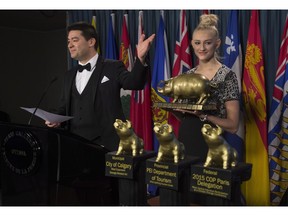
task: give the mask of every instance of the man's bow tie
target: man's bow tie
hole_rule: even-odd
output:
[[[78,64],[78,71],[81,72],[85,69],[88,71],[89,71],[91,70],[91,66],[89,62],[88,64],[84,65],[82,65]]]

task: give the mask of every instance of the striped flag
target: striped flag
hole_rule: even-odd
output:
[[[143,90],[134,91],[134,89],[131,94],[130,109],[130,119],[132,123],[132,125],[136,134],[143,139],[144,143],[144,150],[153,150],[153,146],[152,135],[153,135],[152,128],[152,122],[151,99],[151,86],[150,88],[151,78],[150,72],[149,70],[148,78],[145,86]],[[138,37],[138,41],[140,37],[144,32],[143,25],[143,11],[139,11]],[[137,46],[136,48],[136,56],[137,54]]]
[[[228,22],[228,27],[224,47],[224,64],[230,68],[236,73],[239,86],[239,90],[241,94],[242,74],[242,54],[239,35],[238,32],[238,11],[233,9],[230,13],[230,18]],[[240,109],[241,107],[240,117],[239,128],[236,134],[232,134],[228,132],[225,132],[224,136],[226,140],[231,146],[237,150],[239,157],[239,161],[243,162],[244,160],[243,156],[244,152],[244,129],[243,112],[242,108],[243,106],[240,100]]]
[[[128,14],[124,14],[123,18],[122,27],[122,35],[121,39],[120,52],[119,59],[122,60],[128,71],[131,71],[133,67],[134,62],[133,61],[133,57],[131,47],[130,40],[128,32]],[[121,89],[120,96],[121,94],[121,100],[125,116],[128,118],[130,114],[130,104],[131,94],[131,90],[127,90]]]
[[[188,34],[186,17],[186,13],[185,10],[181,10],[180,13],[179,23],[178,27],[177,36],[174,53],[174,59],[172,73],[172,77],[175,77],[192,68],[192,58],[190,50],[190,42]],[[175,134],[178,138],[178,134],[180,123],[175,117],[172,113],[169,113],[169,124],[171,124],[173,128]],[[173,100],[172,98],[171,101]]]
[[[270,177],[270,195],[271,205],[279,205],[280,201],[288,187],[288,108],[287,110],[288,102],[288,97],[287,93],[288,85],[288,20],[286,16],[286,21],[282,38],[279,57],[278,62],[278,68],[276,74],[271,107],[271,112],[269,121],[268,134],[268,149],[269,155]]]
[[[246,162],[252,164],[252,175],[250,179],[243,184],[243,192],[246,198],[247,205],[269,205],[269,185],[268,162],[267,139],[267,126],[266,103],[264,68],[262,53],[262,43],[260,33],[258,17],[258,11],[253,10],[251,16],[246,50],[245,65],[243,76],[243,92],[245,112],[245,123],[246,131],[245,136],[246,152]]]
[[[91,23],[94,27],[97,32],[96,16],[92,16],[92,20]],[[99,41],[98,41],[97,40],[98,45],[97,49],[97,53],[100,54],[100,45]],[[99,40],[99,37],[98,39]]]
[[[156,35],[156,44],[154,62],[153,70],[152,74],[151,93],[151,99],[152,103],[159,102],[168,102],[169,98],[159,94],[158,95],[157,88],[158,83],[162,80],[166,80],[170,78],[170,64],[169,60],[167,40],[164,22],[164,11],[161,12],[159,23],[158,31]],[[162,109],[152,107],[153,122],[158,122],[164,124],[168,122],[168,112]],[[156,153],[159,148],[159,144],[157,139],[154,133],[153,142],[153,148]],[[148,190],[151,195],[156,195],[157,187],[150,184]]]
[[[107,39],[106,46],[105,58],[117,60],[118,58],[118,54],[116,46],[115,31],[115,13],[111,13],[109,19],[108,35]]]

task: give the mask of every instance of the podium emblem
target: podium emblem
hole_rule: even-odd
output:
[[[4,161],[8,168],[17,174],[22,175],[27,175],[33,172],[38,168],[40,160],[40,155],[41,151],[38,140],[34,136],[31,132],[24,131],[20,130],[15,130],[8,133],[3,142],[1,146],[1,154]]]

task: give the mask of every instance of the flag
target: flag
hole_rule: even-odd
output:
[[[151,99],[152,103],[159,102],[168,102],[169,98],[162,95],[158,94],[157,90],[157,86],[160,81],[170,79],[170,64],[169,60],[167,40],[164,22],[164,11],[161,11],[158,30],[156,36],[156,42],[154,61],[153,69],[152,73],[151,92]],[[158,122],[164,124],[168,122],[168,112],[162,109],[154,107],[152,109],[152,113],[153,123]],[[154,133],[153,142],[153,148],[156,153],[159,148],[159,144],[157,139]],[[150,184],[148,190],[151,195],[156,195],[157,187]]]
[[[287,90],[288,88],[288,20],[286,16],[286,21],[282,38],[279,57],[278,62],[278,68],[276,74],[272,100],[271,107],[268,130],[268,150],[269,156],[270,178],[270,195],[271,205],[279,205],[280,201],[288,187],[288,108],[287,110],[288,102]]]
[[[152,103],[159,102],[169,102],[169,98],[158,93],[157,90],[158,83],[163,80],[166,80],[170,78],[170,64],[169,60],[167,40],[164,22],[164,18],[163,11],[160,12],[162,12],[160,16],[158,31],[156,35],[156,44],[154,62],[153,70],[152,74],[151,93],[151,97]],[[153,123],[158,122],[162,124],[168,123],[168,112],[162,109],[156,108],[154,106],[152,110],[153,114]],[[159,145],[157,139],[154,139],[154,142],[153,147],[154,151],[158,151]]]
[[[192,58],[190,50],[190,44],[187,27],[186,14],[185,10],[181,10],[180,13],[179,23],[178,27],[177,36],[174,53],[174,59],[172,71],[172,77],[175,77],[192,68]],[[175,134],[178,138],[178,134],[180,122],[175,117],[172,113],[169,113],[169,124],[171,124],[173,128]],[[172,98],[171,101],[173,100]]]
[[[230,17],[228,23],[228,27],[225,40],[224,49],[224,64],[230,68],[236,73],[239,86],[240,96],[242,89],[241,85],[242,83],[242,54],[239,35],[238,30],[238,11],[233,9],[230,13]],[[225,132],[224,137],[229,144],[231,146],[237,150],[239,158],[239,161],[243,162],[244,160],[243,156],[244,152],[244,126],[243,117],[242,102],[240,99],[240,109],[239,128],[236,134],[232,134],[228,132]]]
[[[108,35],[107,39],[106,46],[105,58],[112,59],[118,60],[118,53],[116,47],[115,30],[115,13],[111,13],[109,19]]]
[[[152,127],[152,122],[151,99],[151,91],[150,87],[151,79],[150,71],[149,70],[148,78],[145,86],[143,90],[134,91],[134,89],[131,94],[130,109],[130,119],[135,132],[139,137],[143,139],[144,145],[144,150],[153,150],[152,142],[152,134],[153,136]],[[143,27],[143,11],[139,11],[138,37],[138,41],[140,37],[144,32]],[[136,48],[136,56],[137,54],[137,46]]]
[[[202,10],[203,14],[209,14],[210,12],[210,10],[203,10],[203,12]]]
[[[128,14],[124,14],[123,18],[122,27],[122,33],[120,49],[120,54],[119,59],[122,60],[127,69],[127,70],[131,71],[133,67],[133,59],[130,42],[128,31]]]
[[[130,42],[128,31],[128,14],[124,14],[123,18],[122,27],[122,32],[120,50],[120,54],[119,59],[122,60],[128,71],[131,71],[133,67],[133,57]],[[121,100],[125,116],[126,116],[127,119],[129,116],[130,111],[129,110],[130,106],[131,90],[127,90],[121,89]]]
[[[258,11],[253,10],[251,15],[245,59],[245,66],[243,76],[243,96],[245,111],[245,122],[246,132],[245,136],[246,152],[246,163],[252,163],[252,174],[250,179],[243,184],[243,192],[246,198],[247,205],[269,205],[269,184],[267,138],[267,126],[266,103],[265,83],[264,74],[264,67],[262,53],[262,46],[258,18]]]
[[[93,27],[94,25],[94,27],[97,32],[96,18],[96,16],[92,16],[92,20],[91,23]],[[99,41],[98,41],[97,40],[98,45],[97,49],[97,53],[100,54],[100,45]],[[99,37],[98,39],[99,40]]]

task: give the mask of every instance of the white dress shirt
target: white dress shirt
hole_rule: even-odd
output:
[[[91,70],[89,71],[85,69],[81,72],[77,71],[76,78],[76,87],[80,95],[82,93],[86,86],[92,74],[94,69],[95,69],[98,58],[98,52],[96,55],[89,60],[86,64],[90,63],[91,67]],[[79,62],[80,65],[84,65],[82,64]]]

